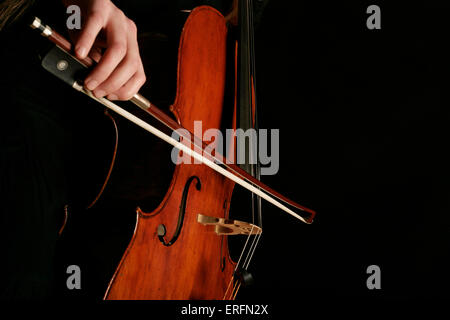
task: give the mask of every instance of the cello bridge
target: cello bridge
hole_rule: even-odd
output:
[[[262,233],[262,228],[259,227],[253,224],[241,221],[228,219],[219,218],[207,216],[198,213],[197,222],[206,226],[214,226],[214,230],[217,235],[258,235]]]

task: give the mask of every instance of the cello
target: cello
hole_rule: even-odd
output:
[[[138,118],[121,109],[105,98],[96,98],[74,79],[72,86],[148,131],[149,131],[200,162],[192,164],[182,163],[176,166],[170,186],[160,205],[152,212],[148,213],[138,208],[134,234],[110,282],[104,297],[108,300],[131,299],[146,299],[151,300],[170,299],[174,300],[183,299],[234,299],[247,276],[246,270],[262,233],[262,228],[254,224],[228,219],[233,190],[236,182],[249,190],[256,196],[254,202],[259,213],[261,197],[304,222],[311,223],[315,215],[314,211],[298,205],[258,181],[258,166],[245,170],[225,160],[223,156],[216,154],[200,154],[186,145],[187,138],[174,139],[157,130]],[[227,20],[216,10],[206,5],[193,9],[184,26],[180,41],[178,56],[177,91],[175,101],[170,109],[177,120],[173,120],[139,94],[131,100],[173,130],[184,129],[188,132],[194,132],[194,121],[202,121],[202,136],[209,128],[220,128],[223,114],[226,71]],[[240,79],[239,85],[247,86],[246,94],[236,95],[234,116],[236,120],[238,97],[242,104],[250,104],[250,117],[240,117],[239,124],[250,121],[250,126],[255,127],[255,108],[254,80],[250,67],[246,79]],[[239,234],[247,235],[245,246],[237,263],[232,260],[229,253],[227,237]],[[61,37],[39,21],[34,23],[34,28],[41,30],[44,35],[69,52],[71,47]],[[249,14],[248,0],[240,3],[239,12]],[[309,215],[305,218],[283,205],[281,201]],[[243,66],[249,63],[242,55],[240,61]],[[194,135],[194,146],[198,144]]]
[[[235,265],[228,253],[228,244],[224,235],[209,231],[203,224],[197,221],[197,216],[227,219],[234,183],[204,165],[194,164],[179,164],[176,169],[168,192],[159,207],[149,214],[139,209],[136,229],[132,239],[112,279],[105,296],[106,299],[222,299],[233,294],[231,288]],[[178,61],[178,77],[176,98],[171,110],[180,124],[192,133],[194,121],[201,121],[203,130],[220,127],[223,105],[225,85],[227,27],[221,14],[210,7],[198,7],[191,12],[184,26],[180,42]]]

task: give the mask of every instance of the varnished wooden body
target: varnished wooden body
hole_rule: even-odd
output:
[[[234,264],[230,257],[225,236],[219,236],[211,230],[197,222],[197,213],[222,218],[227,218],[234,183],[204,165],[192,164],[182,164],[177,166],[169,189],[164,199],[157,209],[150,213],[145,213],[138,209],[138,215],[136,227],[133,237],[117,269],[105,295],[105,299],[222,299],[232,277]],[[221,123],[225,83],[226,43],[227,30],[225,20],[221,14],[211,7],[203,6],[194,9],[186,22],[181,36],[178,60],[178,78],[176,99],[171,109],[180,124],[190,131],[194,133],[194,121],[202,121],[203,132],[209,128],[219,128]],[[186,203],[185,219],[179,237],[172,246],[164,246],[158,238],[157,229],[161,223],[167,227],[166,239],[170,240],[176,228],[183,191],[188,180],[194,176],[198,177],[201,186],[200,191],[196,189],[197,184],[195,179],[190,185]]]

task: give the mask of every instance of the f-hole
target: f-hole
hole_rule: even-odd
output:
[[[196,188],[199,192],[201,189],[201,184],[200,179],[196,176],[191,176],[187,181],[184,187],[179,212],[178,220],[176,229],[173,236],[171,240],[167,242],[164,238],[166,232],[166,228],[164,224],[160,224],[157,229],[158,238],[164,246],[169,246],[173,245],[180,235],[183,224],[185,214],[187,199],[189,188],[192,182],[196,179]]]

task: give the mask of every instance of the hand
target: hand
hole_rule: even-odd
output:
[[[144,69],[141,61],[137,39],[137,28],[133,21],[127,18],[124,13],[108,0],[100,0],[82,1],[67,0],[63,1],[66,5],[79,5],[84,15],[84,24],[77,38],[75,45],[75,53],[77,57],[82,59],[89,55],[98,63],[85,80],[85,87],[93,92],[96,97],[106,97],[111,100],[129,100],[137,93],[146,80]],[[102,48],[107,49],[102,56],[100,53]]]

